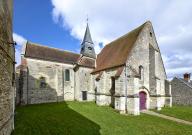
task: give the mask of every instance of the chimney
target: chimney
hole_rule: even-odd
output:
[[[190,73],[186,73],[182,76],[184,76],[184,80],[188,82],[190,81]]]

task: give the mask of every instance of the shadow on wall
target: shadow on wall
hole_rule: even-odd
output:
[[[12,135],[64,135],[85,135],[89,134],[94,135],[100,135],[100,126],[92,121],[83,116],[77,112],[71,109],[66,102],[61,102],[59,103],[41,104],[35,105],[31,105],[19,107],[16,110],[15,129]]]
[[[40,103],[59,102],[64,101],[64,95],[63,95],[64,89],[62,90],[63,92],[60,93],[60,95],[58,95],[57,91],[49,85],[50,81],[50,78],[48,81],[48,78],[44,76],[41,76],[37,79],[30,75],[29,74],[25,68],[23,71],[16,75],[16,87],[17,85],[16,92],[16,105],[36,104]],[[51,79],[54,78],[53,76]]]

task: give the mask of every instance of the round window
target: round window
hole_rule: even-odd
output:
[[[92,47],[88,47],[89,50],[92,50]]]

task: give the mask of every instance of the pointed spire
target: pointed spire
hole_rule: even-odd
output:
[[[92,43],[93,45],[93,43],[90,32],[88,22],[87,23],[86,29],[84,37],[82,44],[86,43],[84,42]]]
[[[89,28],[88,21],[88,17],[87,19],[87,24],[85,33],[83,41],[81,45],[81,54],[84,56],[91,57],[89,58],[94,58],[95,60],[96,56],[94,46],[94,44],[92,40]]]

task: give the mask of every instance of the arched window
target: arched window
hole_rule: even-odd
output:
[[[150,32],[150,37],[152,37],[152,32]]]
[[[40,88],[46,88],[46,84],[47,86],[46,82],[46,78],[44,77],[40,77],[39,82],[40,80]]]
[[[70,73],[69,69],[66,69],[65,72],[65,81],[70,81]]]
[[[144,80],[144,70],[143,66],[140,65],[139,68],[139,75],[141,80]]]

